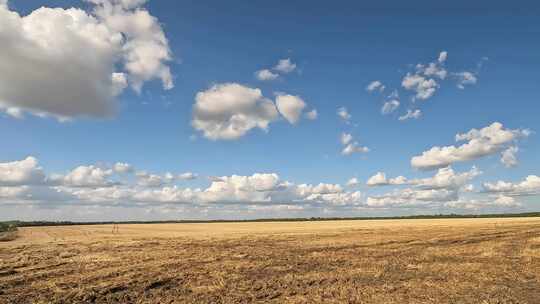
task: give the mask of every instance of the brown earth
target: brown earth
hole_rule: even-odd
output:
[[[112,234],[112,225],[21,228],[17,240],[0,243],[0,303],[486,303],[540,303],[540,218],[523,218],[517,219],[398,220],[273,223],[175,224],[120,225],[118,233]]]

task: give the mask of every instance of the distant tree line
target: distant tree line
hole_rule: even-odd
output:
[[[19,226],[20,222],[15,221],[11,221],[9,222],[0,222],[0,232],[9,232],[16,231],[18,226]]]
[[[54,221],[18,221],[0,222],[0,232],[14,230],[18,227],[53,226],[88,225],[121,224],[157,224],[161,223],[165,224],[182,223],[228,223],[241,222],[245,223],[254,222],[295,222],[318,221],[353,220],[362,220],[415,219],[451,219],[484,218],[503,218],[526,217],[540,217],[540,212],[530,212],[526,213],[515,213],[493,214],[448,214],[426,215],[397,216],[379,217],[321,217],[299,218],[268,218],[256,219],[234,220],[179,220],[157,221],[112,221],[90,222]]]

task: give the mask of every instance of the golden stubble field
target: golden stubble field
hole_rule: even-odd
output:
[[[396,220],[305,222],[182,224],[120,225],[118,233],[112,234],[112,225],[22,228],[16,240],[0,243],[0,303],[491,303],[540,303],[540,218],[522,218],[514,219]]]

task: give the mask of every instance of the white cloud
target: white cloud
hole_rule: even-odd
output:
[[[295,70],[296,68],[296,64],[292,63],[291,59],[289,58],[285,59],[281,59],[278,63],[273,69],[279,72],[286,74],[291,72]]]
[[[251,88],[235,83],[216,84],[205,91],[197,93],[193,110],[193,117],[192,124],[195,129],[202,131],[205,137],[214,140],[229,140],[236,139],[244,135],[253,128],[257,128],[267,131],[270,123],[278,118],[278,112],[273,102],[263,96],[261,90]]]
[[[139,92],[144,82],[157,78],[161,80],[165,89],[173,88],[172,77],[169,68],[166,64],[171,58],[168,42],[158,21],[145,9],[140,7],[145,1],[130,2],[115,0],[92,0],[93,10],[89,12],[76,8],[67,9],[42,7],[33,11],[28,16],[21,16],[4,5],[0,5],[0,68],[0,108],[13,116],[22,117],[22,111],[41,116],[53,116],[63,120],[70,117],[90,116],[95,117],[109,117],[115,114],[118,106],[115,97],[129,84]]]
[[[312,109],[311,111],[305,113],[305,117],[310,120],[316,120],[318,117],[318,113],[316,109]]]
[[[437,173],[433,177],[421,179],[415,179],[408,182],[411,184],[417,186],[423,189],[450,189],[457,190],[467,185],[467,183],[483,173],[474,166],[470,171],[458,174],[457,175],[451,167],[448,167],[439,169]]]
[[[386,174],[383,172],[378,172],[378,173],[369,178],[366,184],[371,187],[375,186],[396,185],[404,185],[408,183],[406,178],[403,176],[399,176],[395,178],[388,179],[386,178]]]
[[[347,145],[343,148],[342,153],[344,155],[351,155],[355,153],[367,153],[371,150],[368,147],[360,146],[358,142],[354,142]]]
[[[447,60],[448,54],[448,52],[447,51],[443,51],[439,53],[438,61],[439,63],[443,63]]]
[[[431,189],[427,190],[423,189],[414,189],[409,188],[396,191],[380,196],[371,196],[367,198],[366,205],[370,207],[414,207],[435,205],[441,203],[455,201],[458,199],[458,195],[456,191],[444,189]]]
[[[197,179],[198,175],[194,173],[190,172],[184,172],[186,173],[179,174],[177,178],[181,180],[192,180]]]
[[[10,186],[33,185],[41,185],[47,183],[47,179],[43,170],[38,164],[38,160],[34,157],[30,156],[23,160],[17,161],[0,163],[0,186]]]
[[[353,138],[354,139],[352,135],[348,133],[342,133],[340,137],[341,144],[345,147],[342,150],[342,155],[350,155],[354,153],[366,153],[370,151],[369,148],[361,146],[360,145],[357,141],[353,141]]]
[[[137,181],[138,186],[154,188],[152,187],[161,187],[173,181],[174,177],[173,178],[172,174],[167,174],[164,176],[149,173],[145,171],[140,171],[136,173]]]
[[[130,164],[126,163],[118,162],[113,165],[113,171],[117,173],[123,173],[121,174],[128,173],[129,173],[133,171],[133,167]]]
[[[350,179],[349,179],[347,183],[345,184],[350,187],[351,187],[360,185],[361,183],[358,178],[354,177]]]
[[[518,165],[518,161],[516,156],[517,152],[518,154],[519,148],[515,146],[512,146],[503,151],[501,155],[501,162],[505,167],[509,168],[514,167]]]
[[[282,95],[277,95],[276,100],[276,105],[278,110],[285,118],[289,123],[294,124],[298,122],[301,116],[303,109],[307,106],[303,99],[298,96],[284,94]]]
[[[89,187],[93,188],[106,187],[110,187],[118,184],[108,179],[113,173],[113,170],[100,168],[93,165],[88,166],[80,166],[74,169],[70,172],[61,178],[62,185],[70,187]]]
[[[457,79],[457,86],[458,88],[463,90],[468,85],[472,85],[476,84],[478,80],[476,75],[470,72],[466,71],[462,72],[456,73],[454,73],[454,75]]]
[[[529,175],[523,181],[516,183],[500,181],[493,183],[484,183],[483,186],[485,192],[492,193],[502,193],[509,196],[537,195],[540,194],[540,177],[535,175]]]
[[[422,115],[422,114],[421,110],[417,109],[413,111],[411,110],[407,110],[407,113],[399,117],[398,120],[403,121],[411,119],[417,119],[421,117]]]
[[[403,78],[402,82],[402,86],[407,90],[412,90],[416,92],[415,99],[424,100],[428,99],[433,96],[436,91],[439,87],[439,84],[433,79],[429,79],[417,74],[406,73],[408,74]]]
[[[466,141],[468,142],[460,146],[448,146],[440,147],[436,146],[427,151],[423,152],[421,156],[416,156],[411,159],[411,165],[415,168],[423,170],[429,170],[448,166],[456,162],[461,162],[476,159],[499,152],[507,147],[519,138],[526,137],[530,134],[530,130],[517,129],[513,130],[509,129],[505,129],[501,123],[496,122],[488,126],[479,130],[473,129],[466,133],[456,135],[456,141]]]
[[[355,206],[362,204],[362,194],[357,191],[346,191],[338,184],[321,183],[313,185],[309,184],[296,184],[286,181],[282,181],[276,173],[256,173],[250,176],[234,175],[213,178],[209,186],[205,188],[183,188],[171,184],[177,181],[195,178],[195,174],[189,172],[177,175],[170,173],[158,175],[140,171],[136,172],[135,177],[119,175],[120,181],[114,181],[110,179],[116,172],[113,165],[111,169],[98,167],[93,165],[77,167],[63,176],[54,176],[50,178],[37,166],[37,160],[30,158],[26,160],[5,163],[0,166],[1,177],[8,173],[10,180],[2,180],[0,187],[0,204],[32,203],[44,203],[52,207],[68,203],[72,206],[79,204],[88,206],[95,205],[108,205],[175,204],[187,204],[197,208],[204,208],[210,205],[214,205],[220,208],[227,204],[237,204],[249,206],[266,205],[293,205],[302,208],[306,206],[330,207]],[[22,166],[24,172],[39,171],[39,179],[28,177],[35,173],[17,173]]]
[[[274,73],[267,69],[263,69],[256,72],[255,75],[256,78],[261,81],[269,81],[277,79],[279,76],[278,74]]]
[[[435,77],[440,79],[443,80],[447,77],[448,73],[446,69],[443,68],[443,67],[436,63],[429,63],[427,66],[419,65],[417,67],[422,74],[429,77]]]
[[[347,109],[345,107],[341,107],[337,109],[337,114],[343,121],[348,122],[352,117],[352,115],[348,113]]]
[[[366,89],[368,92],[372,92],[376,90],[380,92],[382,92],[385,90],[385,86],[380,81],[376,80],[377,81],[372,81],[366,88]]]
[[[381,111],[382,114],[385,115],[389,114],[393,112],[399,108],[400,104],[400,103],[398,100],[394,99],[384,103],[382,108]]]
[[[346,145],[352,142],[353,138],[352,134],[348,133],[342,133],[340,140],[343,145]]]

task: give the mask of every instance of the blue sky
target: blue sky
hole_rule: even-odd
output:
[[[175,87],[165,90],[161,70],[140,72],[126,71],[123,60],[129,56],[120,51],[108,68],[127,74],[128,82],[122,92],[105,101],[119,105],[113,114],[97,115],[82,111],[63,121],[56,116],[68,105],[42,106],[41,96],[54,96],[55,82],[39,90],[40,82],[14,80],[12,66],[0,64],[1,80],[27,94],[8,95],[6,86],[0,86],[0,109],[18,108],[22,115],[3,114],[0,118],[0,128],[5,139],[1,149],[0,162],[8,164],[33,156],[53,184],[39,186],[5,180],[4,187],[45,187],[68,193],[73,197],[62,204],[33,196],[35,200],[5,195],[0,206],[0,219],[23,217],[30,218],[92,220],[107,217],[115,219],[220,218],[266,217],[296,215],[316,216],[335,215],[376,215],[445,212],[537,211],[537,184],[527,185],[527,191],[507,190],[487,191],[483,184],[504,181],[517,185],[540,172],[538,129],[540,131],[537,70],[540,65],[540,5],[531,2],[455,1],[445,4],[430,1],[363,3],[356,1],[294,1],[290,3],[246,1],[132,1],[134,6],[123,6],[117,0],[97,1],[98,5],[80,1],[21,1],[11,0],[4,12],[17,12],[21,19],[42,7],[79,8],[110,29],[137,38],[163,33],[168,42],[157,46],[170,50],[170,58],[155,58],[161,67],[168,67]],[[129,163],[134,169],[126,176],[105,172],[105,177],[119,182],[118,191],[151,191],[136,184],[139,170],[154,174],[194,172],[197,179],[178,180],[151,190],[168,188],[207,190],[214,182],[236,187],[223,180],[216,182],[208,177],[251,176],[255,173],[279,174],[279,184],[287,181],[296,185],[340,184],[342,190],[330,193],[310,190],[318,198],[294,197],[275,200],[275,189],[265,189],[269,203],[243,201],[244,187],[235,188],[233,197],[198,200],[136,201],[132,205],[122,197],[89,203],[81,191],[97,191],[98,185],[76,186],[57,181],[78,166],[93,166],[106,171],[116,162]],[[443,189],[458,194],[452,199],[409,204],[389,194],[405,190],[429,191],[417,182],[405,185],[367,186],[366,181],[380,171],[388,177],[405,176],[409,180],[433,177],[441,167],[424,171],[411,166],[411,159],[436,146],[458,146],[465,142],[455,142],[456,135],[491,126],[495,121],[516,136],[483,154],[449,164],[456,174],[467,172],[475,165],[482,173],[463,184]],[[305,105],[296,124],[287,123],[282,111],[270,120],[267,130],[255,127],[234,139],[210,139],[192,125],[197,93],[229,90],[232,83],[251,89],[260,89],[261,95],[275,105],[277,95],[298,97]],[[118,14],[128,15],[143,9],[153,16],[158,32],[127,32],[108,22]],[[412,100],[417,92],[402,85],[407,73],[436,81],[435,93],[424,100]],[[33,54],[50,65],[35,65],[32,69],[51,68],[43,71],[50,79],[74,72],[54,69],[58,61],[46,61],[50,53],[38,48]],[[358,146],[367,147],[370,151],[343,155],[342,133],[351,134]],[[395,89],[399,95],[399,108],[386,115],[381,114],[381,108]],[[66,43],[85,43],[79,40],[65,41],[39,33],[50,48],[67,48]],[[448,75],[443,78],[427,74],[416,65],[431,63]],[[501,153],[514,146],[517,163],[506,166],[500,161]],[[359,191],[362,197],[339,203],[322,195],[350,194]],[[271,81],[257,80],[255,72],[268,68],[279,77]],[[281,59],[289,59],[296,68],[288,73],[273,69]],[[470,72],[476,80],[462,89],[457,87],[462,72]],[[15,45],[20,41],[11,37],[6,26],[0,33],[4,45]],[[420,118],[401,121],[397,119],[409,110],[421,110]],[[386,87],[382,93],[365,89],[372,81],[380,81]],[[26,59],[5,51],[0,59],[6,62]],[[340,107],[345,107],[352,117],[347,123],[336,114]],[[133,88],[136,77],[145,79],[140,94]],[[317,119],[307,119],[304,114],[313,109],[317,111]],[[362,183],[352,186],[345,185],[354,176]],[[92,99],[81,96],[80,105],[93,103]],[[367,204],[369,197],[379,198],[380,204]],[[117,8],[114,13],[105,13],[107,4]],[[396,202],[381,202],[383,195]],[[463,190],[470,184],[474,185],[474,191]],[[85,50],[73,61],[78,64]],[[448,57],[438,62],[442,51]],[[502,197],[500,205],[490,204]],[[224,104],[214,98],[213,105]],[[30,211],[19,214],[22,207]]]

